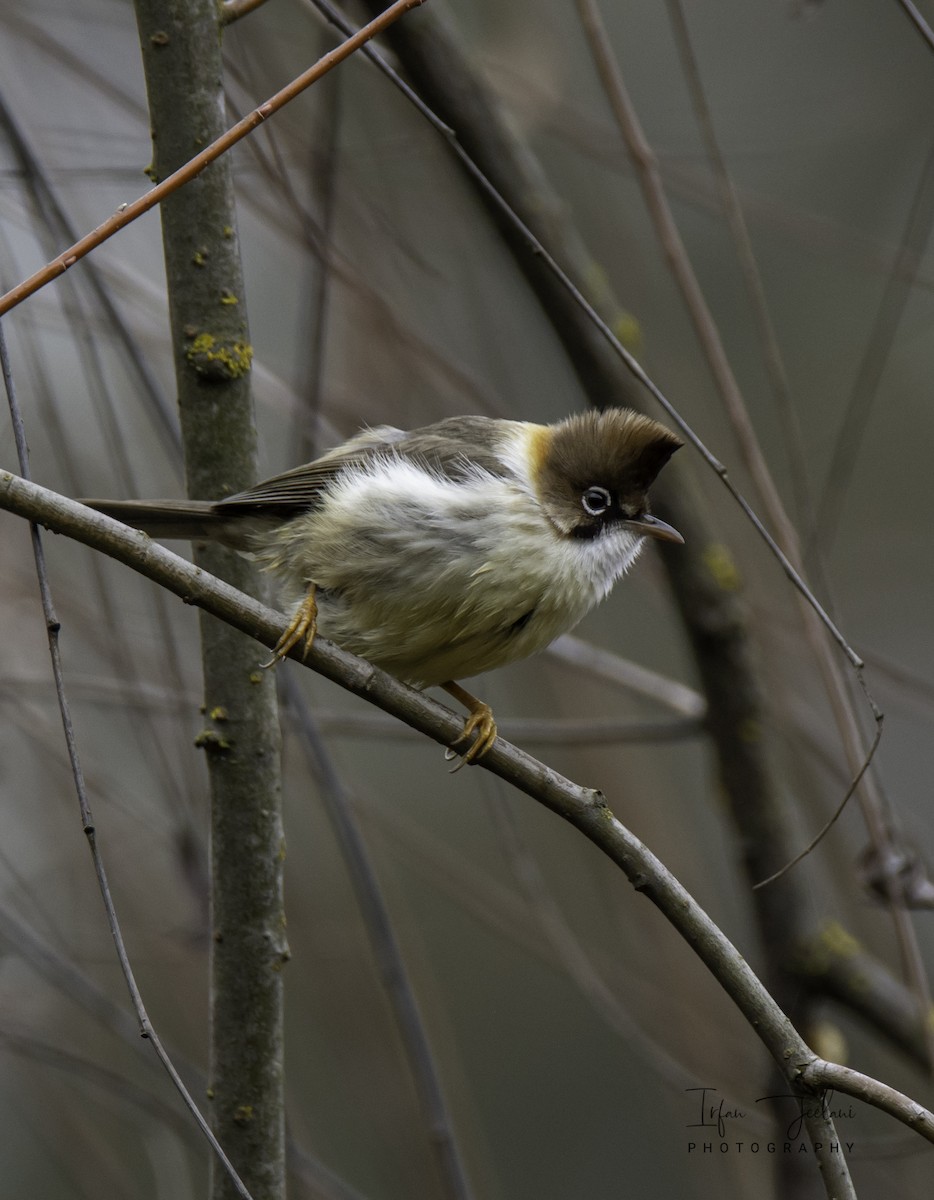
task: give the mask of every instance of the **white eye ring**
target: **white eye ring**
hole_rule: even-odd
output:
[[[599,486],[591,486],[581,495],[581,503],[586,512],[592,516],[599,516],[606,512],[612,505],[612,497],[608,490]]]

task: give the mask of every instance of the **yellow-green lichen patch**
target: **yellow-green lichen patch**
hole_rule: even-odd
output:
[[[196,372],[206,380],[223,381],[240,378],[250,371],[253,354],[252,346],[248,343],[240,341],[226,342],[216,338],[213,334],[203,331],[194,336],[186,352],[186,359]]]
[[[218,734],[215,730],[205,729],[197,735],[194,741],[195,747],[217,755],[225,755],[230,753],[232,749],[232,743]]]

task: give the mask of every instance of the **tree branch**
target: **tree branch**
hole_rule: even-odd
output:
[[[200,623],[205,722],[196,744],[205,751],[210,798],[210,896],[209,1091],[214,1129],[256,1200],[282,1200],[286,1192],[283,966],[289,959],[283,892],[281,738],[274,677],[256,670],[254,643],[227,624],[204,615]],[[160,210],[171,336],[188,495],[196,499],[238,492],[258,477],[249,330],[230,155],[215,161],[186,186],[167,197]],[[219,17],[216,0],[134,0],[152,132],[152,178],[165,178],[184,166],[205,142],[216,144],[225,131]],[[270,582],[253,562],[214,542],[193,547],[195,563],[248,593],[261,594]],[[230,1178],[214,1169],[210,1192],[212,1200],[231,1200]]]
[[[847,1094],[884,1111],[909,1127],[930,1142],[934,1143],[934,1114],[903,1093],[869,1076],[845,1066],[815,1058],[801,1073],[802,1080],[813,1090],[822,1092],[831,1090]]]

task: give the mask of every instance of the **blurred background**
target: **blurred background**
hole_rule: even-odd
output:
[[[816,1049],[932,1103],[924,965],[934,957],[926,866],[931,854],[934,454],[934,265],[926,248],[932,203],[934,57],[895,1],[784,0],[688,5],[603,0],[603,44],[628,92],[780,498],[798,531],[811,582],[861,656],[887,723],[868,792],[766,901],[750,889],[764,848],[723,754],[754,743],[791,852],[803,849],[844,797],[852,772],[823,666],[787,578],[714,474],[690,447],[666,470],[665,511],[701,521],[690,548],[728,595],[757,693],[748,724],[710,739],[721,707],[682,611],[693,602],[651,548],[625,583],[575,633],[596,655],[573,644],[476,682],[509,737],[576,781],[602,789],[616,815],[666,863],[771,985]],[[760,1042],[677,933],[576,830],[479,769],[450,776],[440,749],[291,662],[282,672],[310,703],[321,741],[313,749],[287,705],[283,711],[288,933],[286,1054],[292,1195],[393,1200],[448,1195],[331,814],[341,797],[361,829],[425,1024],[472,1194],[488,1199],[822,1195],[809,1149],[782,1152],[793,1111],[757,1103],[776,1083]],[[462,412],[550,422],[592,401],[562,324],[438,134],[366,60],[353,58],[267,123],[234,152],[263,475],[296,466],[370,422],[410,427]],[[205,1195],[208,1150],[134,1026],[84,843],[57,714],[26,523],[0,516],[0,805],[0,1196],[193,1198]],[[79,744],[118,910],[149,1012],[190,1085],[202,1094],[207,1051],[207,790],[199,734],[200,664],[196,613],[121,566],[50,534],[45,539]],[[444,118],[468,145],[488,143],[503,187],[513,187],[647,370],[764,516],[762,493],[670,271],[577,6],[569,0],[431,0],[402,23],[441,31],[473,75]],[[37,481],[71,496],[178,496],[182,487],[158,213],[149,213],[4,319]],[[148,188],[149,130],[133,7],[121,0],[0,2],[0,285],[5,290]],[[224,32],[230,122],[245,114],[334,45],[338,36],[305,0],[270,0]],[[878,1112],[834,1098],[860,1198],[930,1195],[930,1147]],[[477,98],[494,110],[528,174],[522,183],[473,108]],[[904,883],[911,911],[898,914],[870,886],[884,868]],[[741,1117],[698,1130],[701,1088]],[[862,741],[868,745],[867,706],[835,649]],[[867,861],[866,805],[877,804],[887,836]],[[664,415],[624,374],[616,400]],[[389,40],[383,52],[414,79],[416,50]],[[0,462],[16,469],[10,425],[0,421]],[[752,285],[735,214],[744,220],[758,273]],[[726,188],[711,159],[711,135],[730,178]]]

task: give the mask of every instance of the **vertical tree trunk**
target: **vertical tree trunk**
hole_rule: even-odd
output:
[[[197,742],[207,753],[211,796],[212,930],[211,1047],[210,1078],[215,1132],[256,1200],[281,1200],[285,1193],[281,968],[288,956],[283,915],[279,735],[273,674],[259,669],[261,650],[256,643],[204,614],[201,621],[205,691],[205,726]],[[162,218],[171,325],[189,496],[214,499],[254,483],[256,471],[249,342],[229,156],[224,157],[162,205]],[[162,179],[225,129],[218,16],[215,0],[135,0],[154,140],[153,177]],[[262,589],[255,568],[233,552],[211,545],[195,547],[196,562],[255,595]],[[217,1168],[212,1181],[212,1200],[225,1200],[235,1194],[227,1176]]]

